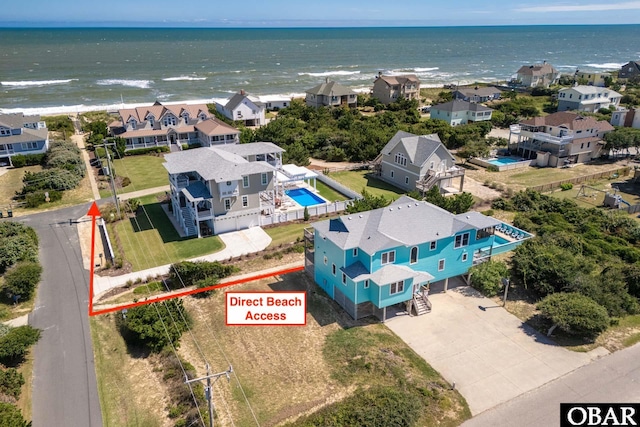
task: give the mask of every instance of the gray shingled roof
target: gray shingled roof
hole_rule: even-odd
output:
[[[472,103],[467,101],[461,100],[455,100],[445,103],[432,106],[432,110],[446,111],[450,112],[467,111],[493,111],[493,109],[489,108],[477,103]]]
[[[339,218],[348,232],[330,231],[330,220],[314,223],[313,227],[339,247],[344,250],[359,248],[369,254],[402,245],[407,246],[412,246],[454,235],[465,230],[472,230],[478,228],[472,224],[476,221],[475,215],[472,220],[460,216],[456,216],[443,209],[426,202],[419,202],[407,196],[402,196],[388,207],[350,215],[344,215]]]
[[[36,123],[42,120],[41,119],[40,115],[26,116],[22,113],[11,113],[9,114],[0,114],[0,126],[4,126],[13,129],[21,128],[27,123]]]
[[[487,96],[491,96],[497,93],[500,94],[502,91],[494,87],[476,87],[472,88],[460,88],[456,91],[468,97],[478,96],[482,97]]]
[[[270,142],[253,142],[255,143],[239,144],[232,144],[216,146],[216,148],[222,150],[238,155],[242,157],[253,155],[272,153],[278,153],[286,151],[278,146]]]
[[[307,93],[318,95],[330,96],[334,96],[355,95],[356,93],[350,89],[334,81],[328,81],[330,82],[325,82],[312,88],[305,91]]]
[[[48,131],[46,128],[37,130],[33,129],[26,128],[22,128],[22,133],[18,135],[0,136],[0,144],[16,144],[21,143],[43,141],[47,140],[48,136]]]
[[[422,166],[442,144],[438,135],[434,134],[418,136],[404,131],[398,131],[386,145],[382,150],[382,154],[386,155],[390,155],[394,148],[399,144],[403,146],[409,157],[410,162],[417,166]],[[452,156],[447,149],[446,152],[450,155],[452,160],[456,160]]]
[[[245,99],[249,100],[250,102],[254,104],[258,107],[262,107],[263,105],[260,101],[255,101],[250,98],[245,94],[239,93],[235,93],[229,100],[225,105],[224,108],[230,111],[234,109],[241,104],[242,104]]]
[[[456,216],[457,219],[467,223],[478,229],[482,229],[496,226],[502,223],[502,222],[492,217],[483,214],[479,212],[471,211],[466,213],[460,214]]]
[[[221,182],[239,180],[244,176],[260,173],[272,172],[276,169],[264,161],[254,162],[250,162],[238,155],[222,150],[217,147],[204,147],[185,151],[167,154],[164,158],[166,162],[162,164],[170,174],[186,173],[194,171],[198,173],[203,179],[217,182]]]

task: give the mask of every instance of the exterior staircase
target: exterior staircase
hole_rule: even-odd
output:
[[[421,293],[414,293],[413,298],[414,306],[416,310],[416,314],[419,316],[431,312],[432,306],[427,296]]]
[[[183,218],[185,222],[186,232],[187,236],[192,236],[197,235],[197,230],[195,224],[194,226],[194,221],[189,208],[187,207],[182,207],[181,209],[181,213]]]

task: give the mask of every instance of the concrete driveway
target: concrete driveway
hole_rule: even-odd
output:
[[[455,386],[466,399],[473,415],[478,414],[587,364],[592,360],[609,352],[601,347],[588,353],[572,352],[556,345],[550,340],[528,327],[493,301],[483,297],[471,287],[459,286],[446,292],[429,295],[433,308],[431,313],[418,317],[398,316],[388,320],[386,324],[432,366],[442,374],[444,378]]]

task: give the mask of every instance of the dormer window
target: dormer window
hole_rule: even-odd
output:
[[[133,120],[129,120],[131,121],[129,122],[132,129],[136,129],[137,127],[137,121],[135,119],[131,119]]]
[[[175,116],[170,115],[165,117],[164,116],[163,122],[164,126],[170,126],[170,125],[174,126],[177,124],[177,120]]]
[[[187,125],[189,120],[189,116],[188,113],[185,113],[183,114],[184,124]]]
[[[153,127],[155,122],[154,116],[151,115],[147,117],[147,121],[148,121],[151,127]]]

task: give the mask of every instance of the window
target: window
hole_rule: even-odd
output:
[[[445,268],[445,259],[440,259],[438,262],[438,271],[443,271]]]
[[[229,186],[231,186],[232,182],[230,181],[226,181],[226,185]]]
[[[248,207],[248,197],[249,196],[246,195],[242,196],[242,207]]]
[[[418,259],[418,247],[416,246],[412,248],[411,247],[410,258],[410,264],[414,264],[417,263]]]
[[[11,133],[10,129],[2,127],[1,129],[0,127],[0,135],[10,135]]]
[[[154,118],[153,116],[149,116],[148,119],[148,121],[151,127],[155,126],[154,125]]]
[[[462,262],[466,262],[468,258],[468,254],[466,251],[464,254],[463,252],[462,258]]]
[[[402,166],[406,166],[407,164],[407,158],[405,157],[403,153],[396,153],[395,158],[395,163],[396,163]]]
[[[261,176],[261,184],[263,185],[267,185],[268,183],[268,175],[266,173],[262,173]]]
[[[399,281],[390,284],[390,295],[401,293],[404,291],[404,281]]]
[[[354,248],[352,254],[353,252],[353,256],[356,257],[358,254],[358,248]]]
[[[437,246],[437,242],[436,241],[432,241],[431,243],[430,241],[430,250],[435,250]]]
[[[132,129],[136,129],[137,122],[135,120],[131,120],[130,123]]]
[[[242,181],[243,179],[243,188],[245,188],[249,187],[249,176],[243,176]]]
[[[369,281],[368,279],[364,281],[364,289],[368,289],[369,287]]]
[[[390,174],[391,178],[394,178],[394,171],[392,170],[391,169]]]
[[[587,148],[591,147],[590,146],[590,142],[587,143]]]
[[[409,177],[405,177],[405,184],[409,184]]]
[[[224,200],[224,206],[227,211],[231,209],[231,199],[227,198],[225,199]]]
[[[581,147],[579,148],[583,149],[584,147],[584,143],[581,143]]]
[[[327,265],[328,261],[328,259],[325,255],[323,259],[324,265]]]
[[[342,283],[346,285],[346,274],[344,273],[342,273]]]
[[[433,171],[435,164],[435,163],[433,160],[430,164],[430,169],[432,169]]]
[[[395,251],[388,251],[390,252],[386,252],[382,253],[381,258],[381,264],[383,265],[396,262],[395,261]]]
[[[468,246],[469,242],[469,233],[465,233],[460,235],[455,236],[455,241],[454,248],[458,248],[466,246]]]
[[[28,150],[37,149],[37,143],[35,142],[29,142],[25,143],[21,143],[21,149],[24,150]]]
[[[332,273],[335,277],[336,273],[336,265],[334,264],[332,264]]]

